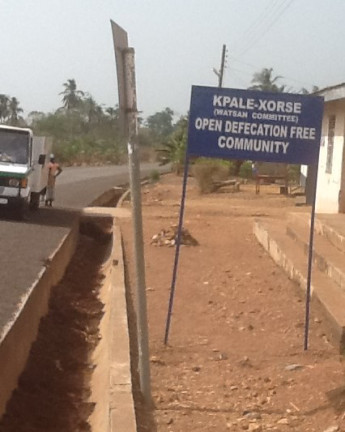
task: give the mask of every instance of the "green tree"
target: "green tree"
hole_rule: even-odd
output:
[[[283,77],[279,76],[273,76],[273,68],[264,68],[259,72],[255,72],[252,81],[253,85],[248,88],[251,90],[269,91],[274,92],[285,92],[285,85],[278,85],[277,82]]]
[[[18,115],[23,112],[23,109],[19,106],[19,102],[16,97],[11,97],[8,103],[8,123],[13,126],[18,126],[20,122],[20,120],[24,120]]]
[[[8,117],[9,115],[9,98],[8,96],[4,94],[0,94],[0,119],[1,123],[4,123]]]
[[[311,91],[310,91],[307,89],[303,87],[300,91],[300,93],[304,94],[306,95],[315,93],[319,91],[320,90],[318,86],[313,85]]]
[[[97,123],[100,123],[104,115],[102,107],[98,104],[92,96],[88,94],[86,98],[82,100],[82,105],[87,117],[88,123],[90,125]]]
[[[158,139],[167,138],[174,130],[173,121],[174,111],[167,107],[162,111],[156,113],[148,117],[146,121],[146,125],[153,133]]]
[[[77,89],[77,85],[75,79],[69,79],[63,84],[64,88],[64,91],[59,94],[63,96],[62,98],[63,106],[67,111],[74,109],[79,108],[82,102],[82,99],[85,93]]]
[[[105,112],[108,117],[112,120],[114,120],[118,121],[119,117],[119,110],[118,106],[114,107],[109,107],[105,108]]]
[[[171,163],[173,171],[177,174],[180,174],[182,170],[184,164],[186,151],[187,139],[187,135],[188,121],[187,117],[181,117],[175,126],[175,130],[167,140],[161,147],[157,149],[158,159],[161,165]]]

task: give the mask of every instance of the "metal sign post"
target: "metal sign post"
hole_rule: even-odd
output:
[[[174,298],[176,282],[178,266],[180,252],[181,238],[182,231],[183,225],[184,209],[186,193],[188,176],[189,164],[189,159],[187,155],[186,155],[184,168],[184,172],[182,192],[181,200],[179,221],[177,237],[176,242],[175,257],[174,264],[173,273],[170,291],[169,303],[166,324],[164,342],[165,346],[168,344],[168,340],[171,321],[171,318],[173,307]]]
[[[283,93],[272,93],[255,91],[209,87],[193,86],[191,99],[186,157],[186,162],[190,156],[199,156],[216,158],[301,164],[318,167],[323,108],[323,99],[317,96]],[[309,247],[304,348],[308,348],[309,313],[310,305],[312,262],[313,240],[316,192],[316,177],[315,177],[313,206],[312,208]],[[188,164],[186,165],[180,215],[179,230],[177,237],[176,251],[164,343],[168,341],[176,279],[183,215]]]
[[[308,261],[307,278],[306,296],[305,319],[304,349],[305,351],[308,350],[309,342],[309,336],[310,314],[311,286],[312,269],[313,259],[314,230],[315,220],[316,198],[317,185],[317,181],[318,165],[316,165],[313,188],[313,198],[311,216],[310,224],[309,247]]]
[[[141,196],[140,167],[138,153],[138,145],[137,108],[134,53],[134,49],[128,47],[127,34],[123,29],[113,22],[111,22],[113,33],[118,80],[120,114],[122,111],[123,129],[128,140],[128,150],[130,183],[132,203],[132,214],[134,237],[134,246],[136,277],[136,304],[139,362],[139,374],[141,391],[147,404],[152,404],[151,396],[149,350],[146,295],[145,270]]]

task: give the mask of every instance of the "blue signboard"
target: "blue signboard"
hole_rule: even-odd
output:
[[[200,156],[230,159],[250,160],[302,164],[308,165],[317,163],[319,151],[323,110],[323,98],[316,96],[285,93],[271,93],[258,91],[218,88],[212,87],[192,86],[189,122],[187,155],[192,156]]]

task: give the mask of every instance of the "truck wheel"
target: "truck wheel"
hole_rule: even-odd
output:
[[[29,203],[25,200],[24,200],[20,202],[13,208],[16,216],[16,219],[20,221],[24,221],[28,220]]]
[[[32,192],[30,196],[30,202],[29,206],[31,210],[37,210],[39,208],[40,198],[40,194],[36,192]]]

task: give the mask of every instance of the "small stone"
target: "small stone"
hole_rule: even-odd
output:
[[[63,369],[61,365],[61,361],[60,360],[56,360],[55,363],[56,368],[60,371],[63,371]]]
[[[225,360],[229,359],[228,358],[228,355],[225,353],[220,353],[216,356],[216,360],[220,361]]]
[[[260,413],[259,412],[251,411],[245,411],[244,414],[243,414],[245,418],[253,420],[258,420],[262,418]]]
[[[303,366],[299,364],[291,364],[287,366],[286,365],[285,370],[289,371],[293,371],[298,370],[303,368]]]
[[[167,426],[168,425],[172,424],[174,420],[172,419],[174,418],[170,418],[167,422]]]
[[[252,431],[252,432],[256,431],[258,432],[262,431],[262,429],[261,425],[256,424],[254,423],[250,423],[248,429],[248,431]]]
[[[336,426],[331,426],[324,430],[324,432],[336,432],[340,431],[340,430],[339,426],[334,425]]]
[[[165,362],[156,356],[151,356],[150,361],[155,364],[157,364],[163,366],[166,364]]]
[[[192,369],[193,372],[200,372],[201,368],[198,366],[194,366]]]
[[[288,425],[289,423],[289,422],[287,418],[283,418],[281,419],[276,423],[279,424],[284,425]]]

